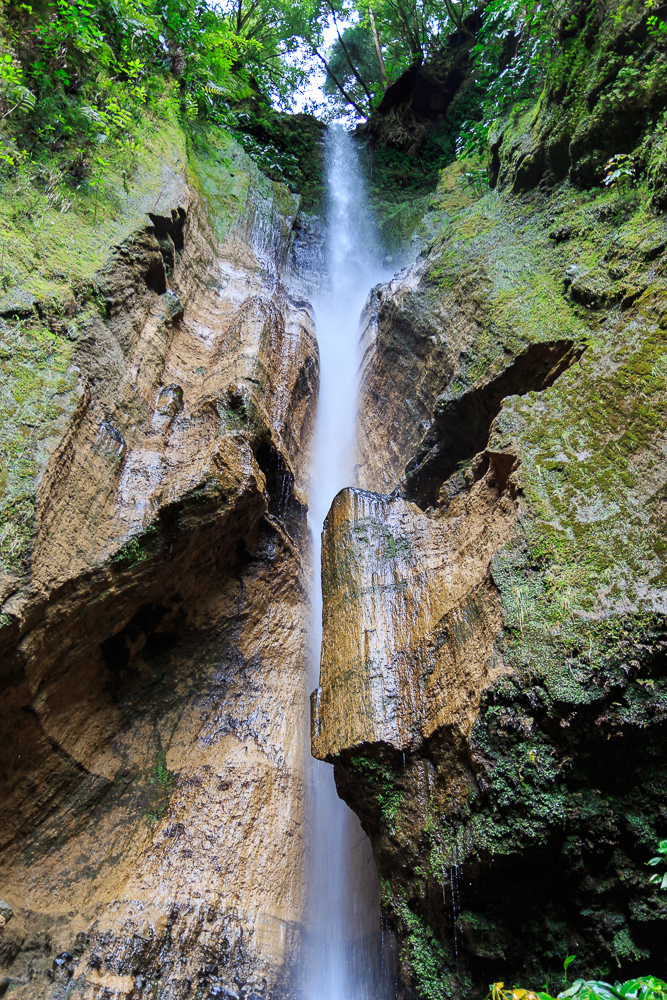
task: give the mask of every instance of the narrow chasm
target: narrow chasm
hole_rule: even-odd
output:
[[[39,1000],[667,1000],[667,85],[667,6],[655,0],[370,3],[364,0],[295,6],[268,0],[28,4],[4,0],[0,12],[0,963],[0,999]]]

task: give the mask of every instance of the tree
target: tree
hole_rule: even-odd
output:
[[[471,0],[370,0],[323,0],[315,16],[320,26],[326,20],[337,28],[338,36],[329,52],[324,54],[311,42],[314,53],[326,70],[328,79],[324,91],[334,99],[339,109],[347,105],[366,118],[381,99],[387,88],[410,66],[426,59],[436,51],[453,31],[466,31],[464,20],[474,7]]]
[[[378,57],[372,34],[365,25],[358,23],[345,29],[339,38],[335,40],[328,55],[327,66],[328,75],[324,87],[324,93],[338,98],[338,103],[344,105],[353,100],[357,108],[362,109],[365,117],[371,112],[374,95],[384,89],[382,70]]]

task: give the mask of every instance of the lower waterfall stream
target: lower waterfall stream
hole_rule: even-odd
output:
[[[313,548],[313,645],[311,689],[318,685],[322,606],[320,563],[322,526],[336,492],[354,483],[354,469],[359,362],[359,318],[371,287],[382,278],[380,249],[367,202],[357,150],[349,134],[339,125],[328,130],[325,149],[327,194],[326,249],[326,282],[315,308],[320,358],[320,380],[309,503]],[[309,931],[306,951],[304,995],[309,1000],[380,1000],[388,995],[387,953],[380,930],[379,885],[370,844],[357,818],[337,795],[331,765],[310,758],[308,777],[309,821]]]

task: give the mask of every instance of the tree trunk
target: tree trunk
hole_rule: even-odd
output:
[[[386,91],[387,85],[387,75],[383,57],[382,54],[380,41],[376,23],[372,8],[369,7],[369,17],[375,44],[376,51],[380,68],[382,82],[383,92]]]

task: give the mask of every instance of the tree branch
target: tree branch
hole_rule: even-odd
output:
[[[352,61],[347,48],[344,42],[339,29],[334,8],[330,0],[326,0],[333,16],[334,24],[337,32],[338,38],[351,70],[353,74],[364,91],[370,103],[372,100],[372,96],[366,84],[355,67]]]
[[[313,47],[313,53],[323,64],[329,77],[330,77],[348,104],[351,104],[354,108],[366,121],[369,117],[345,90],[343,86],[331,70],[329,64],[316,48]]]
[[[383,91],[386,91],[387,85],[387,74],[381,48],[380,40],[375,19],[372,8],[369,5],[369,18],[374,39],[376,51],[380,68]]]

